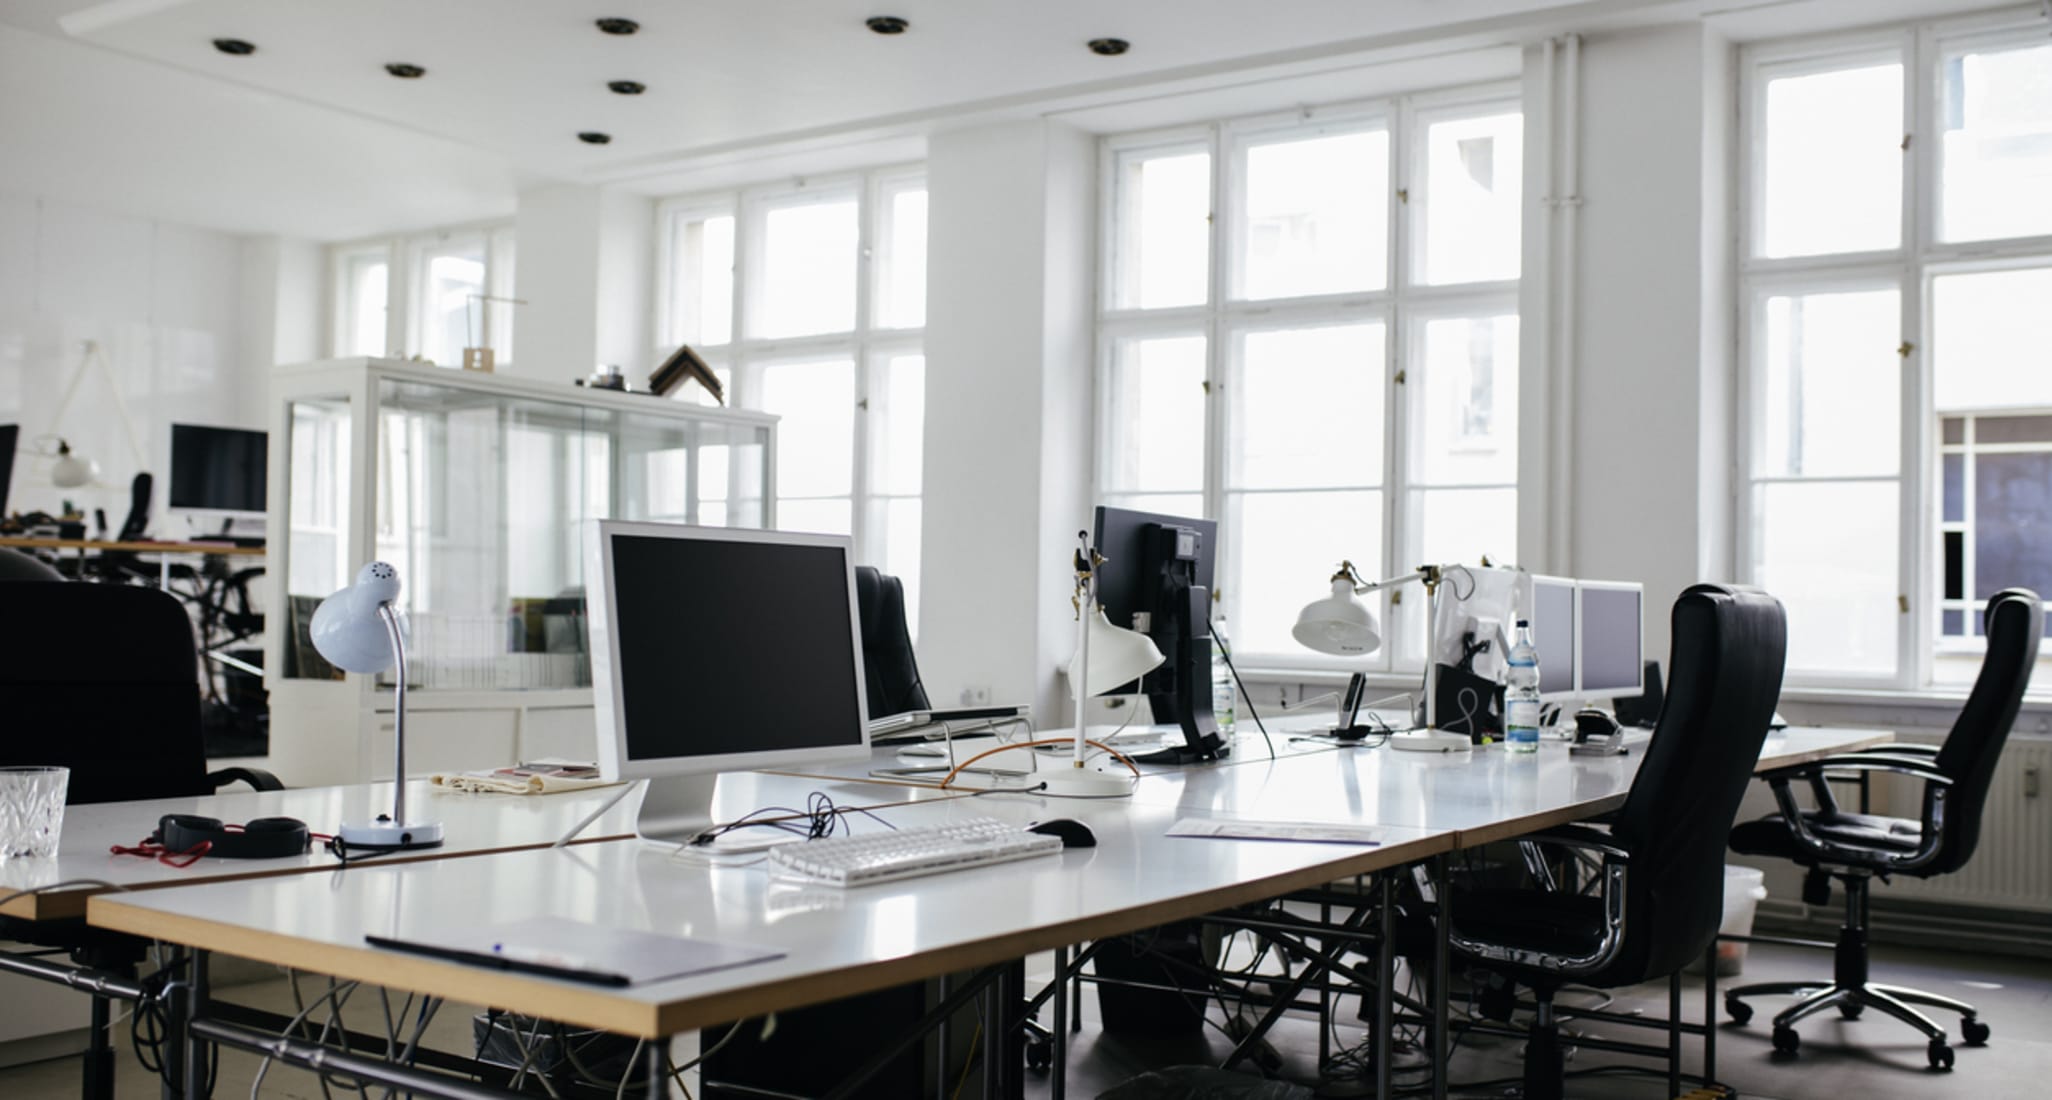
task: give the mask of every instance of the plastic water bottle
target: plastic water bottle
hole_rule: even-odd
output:
[[[1236,723],[1236,692],[1231,670],[1227,662],[1227,637],[1222,619],[1214,618],[1211,623],[1213,649],[1211,662],[1212,714],[1220,736],[1229,737],[1233,734]]]
[[[1541,706],[1539,686],[1540,675],[1536,649],[1533,643],[1529,620],[1517,620],[1514,644],[1508,653],[1508,680],[1505,699],[1507,750],[1514,752],[1534,753],[1538,747]]]

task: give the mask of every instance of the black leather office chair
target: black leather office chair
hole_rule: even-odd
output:
[[[930,704],[921,681],[906,620],[903,587],[900,579],[868,566],[857,566],[855,572],[867,691],[868,716],[872,719],[929,708]]]
[[[1793,1024],[1833,1006],[1849,1020],[1871,1007],[1905,1022],[1926,1036],[1931,1068],[1951,1068],[1954,1059],[1944,1030],[1912,1005],[1922,1005],[1960,1013],[1962,1038],[1972,1047],[1986,1043],[1990,1030],[1968,1003],[1907,988],[1869,983],[1868,925],[1871,877],[1896,873],[1926,878],[1959,870],[1973,854],[1978,840],[1979,820],[1993,774],[2033,671],[2046,621],[2039,596],[2021,588],[1996,593],[1986,611],[1986,654],[1972,692],[1942,746],[1887,745],[1768,774],[1781,812],[1734,829],[1730,846],[1741,854],[1787,858],[1809,869],[1803,895],[1810,904],[1827,904],[1832,877],[1845,886],[1846,917],[1837,941],[1832,981],[1756,984],[1729,991],[1725,1010],[1737,1023],[1746,1024],[1753,1012],[1745,997],[1789,994],[1804,998],[1774,1017],[1773,1043],[1778,1051],[1793,1055],[1801,1044]],[[1917,820],[1845,812],[1835,802],[1826,777],[1875,772],[1895,773],[1923,780],[1922,811]],[[1811,790],[1816,808],[1801,809],[1793,793],[1799,783]]]
[[[0,547],[0,582],[31,581],[63,581],[63,576],[55,568],[37,558],[10,547]]]
[[[1563,1094],[1563,1058],[1551,1002],[1560,985],[1571,983],[1612,988],[1672,975],[1707,951],[1720,923],[1724,843],[1760,752],[1779,693],[1785,652],[1785,618],[1780,602],[1758,589],[1698,584],[1683,593],[1672,609],[1672,684],[1626,801],[1604,831],[1579,824],[1543,832],[1525,839],[1595,854],[1602,862],[1591,894],[1545,888],[1457,890],[1449,939],[1462,959],[1531,987],[1539,1008],[1525,1049],[1525,1100],[1558,1100]]]

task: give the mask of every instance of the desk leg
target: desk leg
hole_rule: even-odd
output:
[[[168,555],[160,555],[159,586],[161,590],[168,590],[170,559]]]
[[[188,1100],[203,1100],[208,1094],[208,1068],[209,1060],[204,1042],[192,1032],[189,1025],[204,1014],[209,994],[209,967],[210,951],[195,949],[190,952],[190,977],[185,999],[184,1026],[167,1034],[167,1049],[182,1049],[184,1053],[183,1095]]]
[[[934,1080],[938,1083],[937,1087],[945,1090],[950,1079],[951,1057],[951,1027],[949,1019],[943,1015],[936,1027],[937,1041],[936,1067]],[[950,994],[950,983],[948,975],[942,974],[936,980],[936,1005],[946,1002]]]
[[[1332,1033],[1331,1018],[1331,974],[1322,975],[1320,982],[1318,1023],[1319,1027],[1319,1066],[1325,1066],[1331,1057],[1330,1038]],[[1320,902],[1320,926],[1326,928],[1331,927],[1331,907],[1329,903]],[[1330,941],[1321,936],[1315,939],[1322,951],[1330,945]],[[1334,951],[1335,958],[1341,952]]]
[[[668,1096],[666,1077],[666,1064],[669,1038],[650,1039],[645,1045],[647,1062],[645,1069],[645,1100],[662,1100]]]
[[[1050,1100],[1066,1100],[1066,1064],[1068,1053],[1068,1002],[1066,984],[1069,979],[1068,973],[1070,953],[1067,945],[1057,946],[1054,952],[1054,976],[1055,992],[1052,998],[1053,1024],[1051,1036],[1052,1052],[1050,1066],[1049,1092]]]
[[[1379,941],[1377,962],[1376,1051],[1376,1096],[1385,1100],[1392,1097],[1392,1042],[1396,971],[1394,940],[1396,932],[1394,908],[1395,894],[1392,870],[1378,873],[1380,914]]]
[[[91,1000],[91,1032],[83,1069],[83,1095],[86,1100],[114,1100],[114,1055],[109,1033],[111,1014],[111,1002],[107,997],[95,994]]]
[[[1434,856],[1432,867],[1436,883],[1437,917],[1435,932],[1432,995],[1433,1026],[1431,1032],[1433,1071],[1433,1100],[1446,1100],[1449,1086],[1451,1046],[1449,1040],[1450,1016],[1450,928],[1453,917],[1452,894],[1448,856]]]
[[[1705,954],[1705,990],[1703,1042],[1704,1082],[1706,1086],[1717,1082],[1716,1057],[1716,1042],[1719,1004],[1717,993],[1717,941],[1714,936]]]
[[[1682,1028],[1682,979],[1679,969],[1670,976],[1668,1015],[1668,1095],[1681,1096]]]

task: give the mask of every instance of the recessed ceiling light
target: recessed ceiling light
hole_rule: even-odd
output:
[[[616,94],[628,96],[639,95],[645,92],[646,86],[639,82],[628,80],[616,80],[608,83],[607,88]]]
[[[593,145],[607,145],[612,140],[611,135],[603,132],[586,131],[578,133],[577,138],[582,142]]]
[[[1092,52],[1101,56],[1117,56],[1125,54],[1130,48],[1130,43],[1126,40],[1118,38],[1097,38],[1089,41],[1087,45]]]
[[[865,25],[876,34],[888,36],[902,34],[910,27],[907,20],[894,16],[875,16],[867,19]]]
[[[638,22],[630,19],[614,17],[596,19],[596,26],[603,32],[610,35],[624,36],[636,33],[640,26]]]
[[[234,38],[217,38],[212,41],[213,46],[222,53],[233,56],[247,56],[253,54],[256,50],[256,46],[248,41]]]
[[[394,77],[404,79],[417,79],[425,75],[426,70],[420,66],[408,63],[390,63],[384,66],[386,71]]]

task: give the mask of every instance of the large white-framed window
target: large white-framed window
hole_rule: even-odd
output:
[[[658,206],[657,359],[688,343],[716,370],[732,404],[779,414],[775,512],[780,529],[851,534],[860,560],[902,578],[909,621],[916,631],[919,588],[926,278],[926,184],[922,167],[897,167],[668,199]],[[683,400],[710,400],[693,385],[678,394]]]
[[[1320,592],[1338,560],[1351,559],[1366,576],[1399,572],[1426,561],[1513,560],[1516,554],[1518,318],[1523,138],[1522,105],[1515,86],[1491,85],[1108,138],[1102,146],[1103,243],[1099,331],[1097,496],[1103,504],[1219,519],[1217,594],[1242,662],[1251,667],[1316,669],[1336,662],[1298,647],[1289,636],[1296,608]],[[1374,667],[1404,671],[1422,667],[1423,600],[1380,593],[1388,636]]]
[[[461,228],[333,246],[330,251],[332,302],[330,353],[336,356],[419,356],[441,366],[460,366],[465,347],[491,347],[498,365],[513,362],[512,303],[514,284],[515,236],[512,224]]]
[[[1737,560],[1743,577],[1780,596],[1789,613],[1788,681],[1793,686],[1919,689],[1967,684],[1979,669],[1981,612],[1991,594],[2011,584],[2052,591],[2052,383],[2052,141],[2052,47],[2044,14],[2010,12],[1748,47],[1742,56],[1741,121],[1745,154],[1740,273],[1743,402]]]

